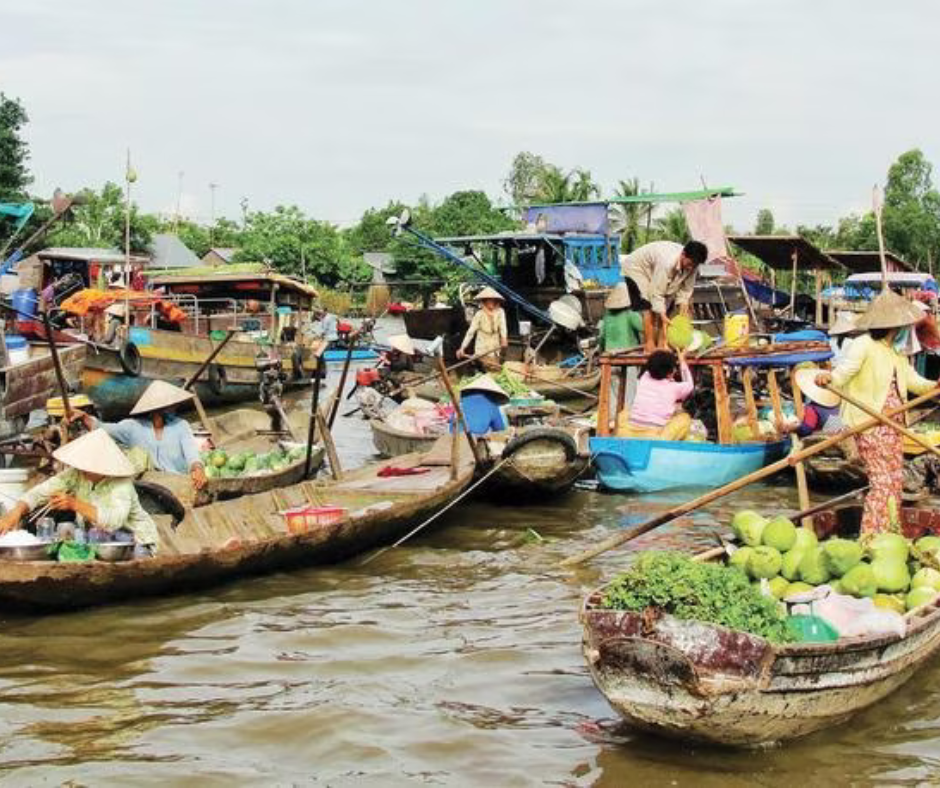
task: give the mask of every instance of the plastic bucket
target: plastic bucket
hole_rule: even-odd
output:
[[[17,290],[11,296],[12,306],[18,314],[16,315],[17,319],[27,319],[35,317],[38,312],[38,299],[37,290],[30,288]]]
[[[28,361],[30,357],[29,346],[27,341],[24,337],[17,335],[6,335],[5,340],[9,361],[11,365],[19,364]]]
[[[727,314],[724,320],[724,332],[723,330],[725,344],[729,346],[741,346],[746,342],[749,331],[749,317],[745,314]]]
[[[27,481],[29,477],[29,470],[20,468],[11,468],[9,469],[0,469],[0,505],[4,511],[9,511],[26,491],[27,487]]]

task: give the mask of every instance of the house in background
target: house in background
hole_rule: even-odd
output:
[[[161,233],[153,236],[149,249],[151,256],[150,267],[157,269],[194,267],[199,265],[199,258],[180,239],[177,235],[170,233]]]
[[[235,248],[230,248],[220,247],[211,249],[202,257],[201,262],[205,265],[217,266],[231,264],[234,258],[239,249]]]

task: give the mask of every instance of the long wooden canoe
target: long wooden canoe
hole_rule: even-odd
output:
[[[533,391],[547,399],[559,401],[577,399],[584,394],[591,394],[597,390],[600,380],[600,369],[587,374],[563,378],[559,377],[557,382],[550,382],[533,379],[526,380],[526,385]],[[416,396],[433,401],[438,401],[444,392],[440,383],[436,381],[431,381],[415,387],[414,392]],[[407,388],[407,380],[401,384]]]
[[[583,652],[596,685],[620,714],[633,726],[670,737],[732,746],[751,746],[793,739],[841,723],[890,694],[940,649],[940,599],[908,613],[906,635],[842,638],[834,642],[776,646],[759,637],[713,625],[652,615],[601,609],[601,589],[588,595],[582,607]],[[858,532],[859,507],[846,507],[814,516],[814,525],[820,534]],[[940,531],[940,511],[907,509],[903,511],[904,533],[911,538]]]
[[[168,516],[157,516],[161,540],[157,557],[117,563],[61,563],[52,561],[0,562],[0,600],[6,613],[61,610],[124,601],[142,596],[180,592],[228,581],[241,576],[262,574],[302,565],[331,564],[396,539],[459,495],[472,481],[474,464],[468,448],[464,442],[453,474],[450,463],[451,440],[445,437],[429,452],[404,456],[360,468],[338,481],[307,481],[292,486],[188,510],[184,519],[174,529]],[[346,514],[339,523],[312,528],[303,534],[288,533],[283,510],[303,505],[344,507]],[[419,475],[379,476],[381,470],[388,467],[428,469]]]
[[[393,457],[417,451],[427,450],[434,444],[438,436],[428,436],[411,433],[396,429],[385,422],[378,419],[370,419],[370,425],[373,437],[373,442],[378,453],[383,457]]]

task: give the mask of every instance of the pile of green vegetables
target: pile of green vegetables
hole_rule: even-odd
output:
[[[202,452],[201,457],[208,478],[233,478],[249,476],[257,476],[279,472],[305,456],[305,446],[299,445],[286,450],[279,448],[260,454],[250,451],[244,451],[230,454],[220,449]]]
[[[779,516],[768,519],[750,509],[736,513],[731,526],[742,546],[731,555],[728,563],[757,584],[766,579],[772,597],[784,599],[826,583],[838,593],[861,598],[872,598],[876,606],[902,613],[932,601],[940,592],[940,536],[925,536],[912,543],[898,533],[883,533],[855,540],[833,537],[819,543],[813,531],[797,527],[787,518]],[[896,521],[897,511],[893,505],[892,519]]]
[[[492,379],[511,397],[523,397],[531,394],[531,390],[523,381],[521,377],[504,368],[497,373],[482,373],[469,377],[463,378],[457,383],[456,388],[459,391],[477,380],[485,374],[489,374]]]
[[[773,643],[791,642],[793,637],[786,624],[786,615],[777,601],[762,594],[760,589],[752,585],[744,574],[730,567],[717,563],[696,562],[689,557],[676,552],[651,551],[641,554],[632,566],[607,586],[602,602],[604,608],[640,612],[648,608],[656,608],[682,619],[716,624],[762,637]]]

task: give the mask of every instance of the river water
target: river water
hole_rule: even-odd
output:
[[[12,785],[219,785],[744,786],[935,784],[940,777],[940,663],[930,665],[887,701],[838,728],[781,748],[752,752],[733,752],[683,745],[636,734],[623,726],[592,683],[581,656],[577,610],[582,596],[624,564],[624,553],[611,553],[576,572],[560,571],[558,561],[684,496],[633,498],[576,491],[561,500],[520,506],[494,504],[481,497],[453,509],[431,530],[363,567],[360,562],[244,580],[218,589],[42,618],[4,618],[0,635],[0,782]],[[756,486],[664,531],[657,544],[706,545],[731,511],[748,505],[768,513],[797,506],[791,486]],[[372,456],[367,425],[350,417],[337,429],[339,450],[350,468]]]

